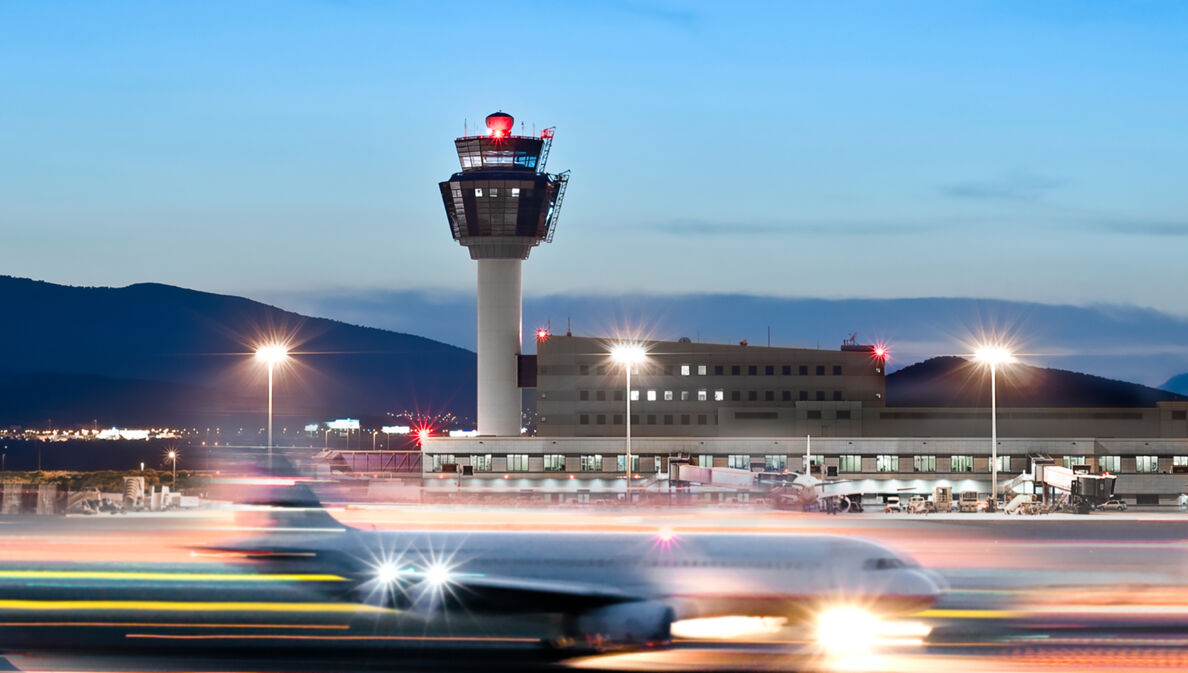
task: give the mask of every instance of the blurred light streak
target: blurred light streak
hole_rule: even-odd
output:
[[[672,635],[677,638],[715,640],[733,639],[749,635],[778,633],[788,621],[782,617],[725,616],[725,617],[690,619],[674,622],[671,627]]]
[[[210,602],[188,601],[50,600],[0,599],[0,610],[49,611],[53,610],[70,611],[106,610],[117,611],[159,611],[180,612],[184,611],[207,612],[284,612],[307,613],[315,612],[344,613],[364,612],[393,613],[399,611],[367,605],[344,603],[268,602]]]
[[[0,579],[74,579],[97,580],[143,581],[213,582],[225,581],[234,582],[315,582],[346,581],[346,578],[331,574],[263,574],[241,573],[185,573],[126,571],[69,571],[47,570],[0,570]]]

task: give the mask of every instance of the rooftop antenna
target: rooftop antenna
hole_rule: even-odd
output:
[[[567,330],[566,334],[567,338],[572,336],[571,325],[571,316],[567,316]]]
[[[768,326],[767,327],[767,346],[771,348],[771,329],[770,325]]]
[[[467,120],[468,119],[464,118],[464,137],[468,136]]]

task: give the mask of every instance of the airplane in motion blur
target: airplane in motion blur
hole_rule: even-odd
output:
[[[273,533],[218,546],[216,551],[248,557],[271,573],[330,573],[346,580],[331,586],[333,600],[350,601],[381,611],[385,632],[401,634],[441,634],[448,637],[530,636],[557,647],[629,647],[669,642],[674,621],[728,616],[775,617],[803,623],[835,610],[858,610],[875,615],[908,614],[933,605],[944,590],[943,579],[875,542],[838,536],[738,534],[637,534],[473,531],[421,532],[363,530],[342,524],[322,508],[305,484],[290,487],[284,508],[272,510]]]

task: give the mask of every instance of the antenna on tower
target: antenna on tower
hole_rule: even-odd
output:
[[[468,134],[467,124],[467,120],[468,119],[464,118],[464,132],[463,137],[466,137]]]
[[[572,336],[571,325],[571,316],[567,316],[567,330],[566,334],[567,338]]]

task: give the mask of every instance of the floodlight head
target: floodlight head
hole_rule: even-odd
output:
[[[177,455],[176,451],[169,451],[168,454],[168,458],[172,459],[176,459]]]
[[[995,365],[1008,364],[1014,362],[1015,358],[1009,350],[1001,346],[984,346],[975,351],[975,359],[984,364]]]
[[[271,344],[258,347],[255,353],[256,359],[270,365],[275,365],[285,360],[288,356],[288,350],[286,346],[279,344]]]
[[[612,347],[611,351],[611,358],[615,361],[624,364],[637,364],[646,360],[646,351],[642,346],[635,344],[623,344]]]

